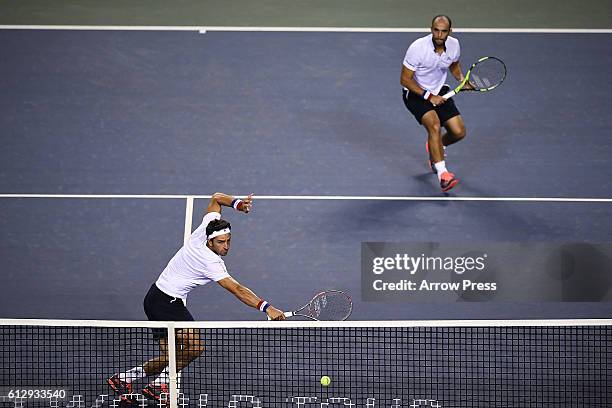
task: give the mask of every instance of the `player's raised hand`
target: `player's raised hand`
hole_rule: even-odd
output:
[[[251,211],[253,203],[253,193],[251,193],[241,202],[237,209],[242,212],[247,213]]]

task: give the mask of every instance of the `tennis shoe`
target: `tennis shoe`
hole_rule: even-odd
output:
[[[440,185],[443,192],[449,191],[451,189],[457,184],[459,180],[457,179],[453,173],[447,171],[443,173],[442,172],[440,179]]]
[[[168,384],[162,383],[163,384],[158,384],[150,383],[143,389],[142,394],[151,400],[155,401],[155,406],[160,407],[169,407],[169,389]]]
[[[114,392],[118,394],[123,402],[130,404],[132,404],[136,401],[128,395],[132,393],[132,386],[131,384],[120,379],[118,374],[115,374],[106,380],[108,384]]]

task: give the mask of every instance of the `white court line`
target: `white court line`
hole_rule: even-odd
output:
[[[97,30],[110,31],[192,31],[202,33],[219,31],[232,32],[341,32],[364,33],[414,33],[429,32],[430,28],[395,28],[373,27],[276,27],[254,26],[160,26],[98,25],[0,25],[0,29],[7,30],[88,30],[93,31]],[[459,33],[503,33],[568,34],[612,34],[612,29],[564,28],[457,28],[452,31]]]
[[[184,228],[184,244],[186,244],[191,235],[192,231],[193,211],[194,197],[189,195],[186,199],[185,223]]]
[[[254,199],[259,200],[310,200],[315,201],[319,200],[372,201],[449,201],[488,202],[548,202],[571,203],[612,203],[612,198],[592,198],[570,197],[465,197],[443,196],[337,196],[331,195],[327,196],[305,195],[253,195]],[[209,199],[212,195],[132,195],[90,194],[0,194],[0,198],[37,198],[60,199],[188,199]],[[246,195],[238,195],[241,197],[246,197]]]
[[[395,28],[373,27],[234,27],[213,26],[209,27],[201,27],[198,31],[205,34],[207,31],[218,32],[226,31],[229,32],[331,32],[364,33],[425,33],[430,32],[430,28],[425,27],[421,28]],[[452,32],[461,33],[530,33],[541,34],[545,33],[556,34],[608,34],[612,33],[612,29],[596,29],[574,28],[454,28]]]

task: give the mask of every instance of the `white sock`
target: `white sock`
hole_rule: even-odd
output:
[[[131,369],[124,373],[119,374],[119,379],[126,382],[126,383],[130,383],[146,376],[146,374],[143,367],[142,366],[138,366]]]
[[[169,370],[167,366],[154,381],[153,384],[157,385],[164,384],[168,384],[169,382]]]
[[[439,180],[441,180],[441,175],[445,172],[447,172],[446,165],[445,167],[445,162],[444,160],[434,164],[438,177]]]

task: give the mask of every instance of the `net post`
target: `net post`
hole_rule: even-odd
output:
[[[176,351],[175,322],[168,322],[168,352],[169,364],[168,368],[169,372],[169,398],[170,408],[178,408],[178,391],[177,372],[176,359],[177,355]]]

